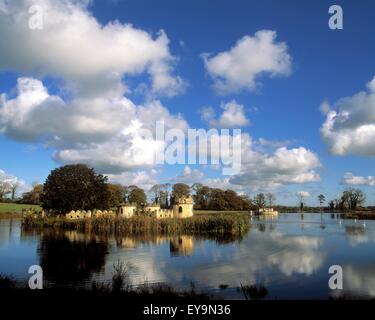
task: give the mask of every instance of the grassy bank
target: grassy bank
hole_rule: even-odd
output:
[[[97,233],[132,234],[150,233],[161,234],[184,234],[188,235],[199,234],[219,234],[240,235],[244,234],[249,230],[250,226],[248,215],[244,214],[223,213],[212,215],[197,215],[190,218],[180,219],[158,219],[140,216],[128,219],[124,218],[98,218],[75,220],[70,220],[58,218],[52,218],[38,219],[26,218],[23,222],[24,228],[59,228],[71,230],[88,231]]]
[[[8,203],[0,203],[0,218],[19,218],[21,217],[22,209],[29,209],[31,208],[38,211],[41,210],[41,207],[37,205],[24,204]]]

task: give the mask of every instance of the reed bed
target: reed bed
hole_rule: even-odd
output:
[[[49,217],[42,219],[25,218],[22,225],[26,228],[45,228],[49,227],[66,229],[71,230],[88,231],[98,233],[125,234],[133,235],[145,233],[160,234],[184,234],[188,235],[198,234],[243,235],[250,229],[250,222],[248,216],[244,214],[224,214],[206,215],[208,216],[201,215],[183,219],[156,219],[151,217],[137,216],[130,218],[114,218],[106,217],[75,220],[69,220],[62,218]]]

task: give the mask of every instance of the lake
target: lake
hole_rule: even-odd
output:
[[[220,239],[191,236],[150,236],[124,237],[90,235],[72,231],[26,231],[22,229],[20,220],[0,220],[0,273],[11,276],[20,281],[27,281],[29,265],[42,265],[46,286],[90,287],[93,281],[102,282],[109,282],[112,276],[113,266],[117,261],[123,261],[127,266],[132,286],[144,283],[167,283],[178,289],[189,288],[192,282],[197,290],[207,292],[219,298],[234,299],[244,299],[243,295],[238,288],[241,284],[263,284],[268,290],[267,299],[325,299],[342,295],[355,298],[368,298],[375,297],[375,221],[365,220],[344,220],[337,214],[290,213],[280,214],[278,218],[271,220],[259,218],[252,218],[252,228],[242,239]],[[328,286],[329,277],[328,270],[331,265],[341,265],[344,273],[343,290],[331,291]]]

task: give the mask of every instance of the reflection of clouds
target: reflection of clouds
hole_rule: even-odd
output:
[[[107,260],[105,267],[103,278],[107,280],[112,278],[113,266],[117,261],[121,261],[128,266],[129,274],[131,280],[131,284],[135,285],[147,282],[165,282],[167,279],[164,272],[166,263],[164,259],[156,255],[156,252],[150,251],[145,247],[135,251],[127,249],[112,253]]]
[[[352,246],[356,246],[362,244],[368,243],[370,242],[375,243],[375,231],[362,224],[360,225],[351,224],[345,226],[345,234],[347,237],[350,245]]]
[[[216,286],[222,282],[231,286],[238,286],[241,281],[255,282],[259,277],[268,278],[272,270],[280,273],[284,276],[289,276],[295,273],[306,275],[310,275],[322,265],[325,256],[321,251],[322,240],[316,237],[298,236],[289,236],[276,232],[268,233],[258,232],[254,233],[250,232],[248,238],[240,244],[237,250],[231,252],[221,261],[217,264],[198,268],[194,271],[194,277],[198,282],[208,283],[212,286]]]
[[[374,263],[373,265],[359,266],[354,267],[350,265],[343,268],[343,287],[344,291],[355,295],[355,293],[363,295],[367,295],[373,297],[375,296],[375,275],[374,273],[375,267]]]
[[[176,236],[131,237],[120,237],[116,239],[116,246],[112,247],[113,252],[109,257],[105,266],[104,279],[110,279],[112,275],[113,265],[116,261],[121,261],[127,264],[131,281],[135,285],[146,282],[166,282],[171,283],[178,282],[184,277],[185,268],[170,268],[168,262],[170,257],[187,256],[191,256],[193,253],[195,242],[192,236],[185,236],[174,237]]]
[[[199,260],[183,257],[170,259],[169,246],[167,242],[156,245],[140,245],[136,249],[128,248],[119,248],[109,255],[105,269],[105,279],[111,279],[112,265],[118,260],[123,261],[131,266],[130,275],[133,284],[138,284],[146,281],[171,283],[178,286],[184,286],[192,280],[199,286],[217,288],[219,284],[224,283],[234,287],[245,281],[256,282],[260,278],[266,280],[275,275],[285,277],[295,274],[310,275],[322,265],[325,256],[321,251],[322,240],[316,237],[300,236],[296,235],[290,236],[275,231],[271,232],[261,232],[252,230],[248,235],[246,239],[238,244],[220,246],[214,245],[202,246],[198,252],[200,256]]]
[[[324,258],[323,254],[317,250],[322,242],[321,238],[316,238],[304,236],[285,237],[277,235],[275,240],[277,241],[279,247],[284,247],[288,248],[268,257],[267,262],[279,268],[282,273],[289,276],[295,273],[310,275],[322,265]]]

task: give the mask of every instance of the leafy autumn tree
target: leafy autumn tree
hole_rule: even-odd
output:
[[[147,198],[144,190],[140,188],[135,186],[136,187],[132,188],[129,194],[129,201],[130,203],[134,203],[140,206],[146,204],[147,202]]]
[[[112,207],[116,207],[122,203],[123,201],[123,187],[119,184],[112,184],[108,183],[107,186],[109,193],[109,206]]]
[[[225,198],[225,192],[222,190],[218,188],[214,188],[216,189],[211,189],[210,196],[209,205],[209,209],[212,210],[229,210],[229,206],[227,201]]]
[[[176,183],[178,184],[174,184],[172,190],[172,195],[175,199],[184,196],[189,196],[191,191],[189,185],[182,183]]]
[[[211,190],[210,188],[206,186],[202,186],[202,187],[196,190],[196,193],[194,197],[195,207],[197,209],[205,210],[208,209],[209,205],[210,195]]]
[[[239,197],[236,192],[232,190],[225,190],[224,193],[224,198],[226,202],[226,206],[228,210],[242,210],[243,208],[243,199],[240,195]]]
[[[80,210],[108,209],[110,194],[107,185],[107,177],[95,173],[94,169],[90,168],[83,164],[78,164],[74,165],[68,165],[52,170],[44,185],[44,190],[40,200],[43,208],[54,212],[58,214],[63,214],[73,210]]]

